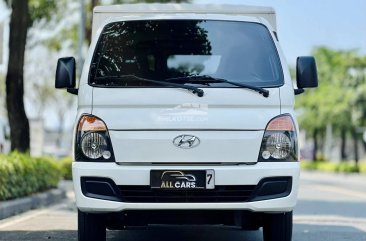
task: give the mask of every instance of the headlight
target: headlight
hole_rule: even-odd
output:
[[[103,156],[104,151],[106,151],[108,147],[107,148],[107,144],[106,140],[101,134],[97,133],[86,133],[82,138],[81,143],[81,147],[83,154],[87,157],[91,159],[97,159]]]
[[[296,131],[293,120],[290,115],[280,115],[269,122],[266,128],[263,139],[258,159],[258,161],[298,161],[297,154],[297,138]]]
[[[94,116],[90,115],[84,115],[80,118],[77,130],[75,150],[75,161],[114,161],[113,151],[107,127],[104,122],[100,119]]]

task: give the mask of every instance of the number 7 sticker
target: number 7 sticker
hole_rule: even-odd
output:
[[[215,187],[215,181],[214,170],[206,170],[206,189],[214,189]]]

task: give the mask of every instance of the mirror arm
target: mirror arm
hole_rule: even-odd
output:
[[[67,88],[67,92],[73,94],[74,95],[78,95],[78,89],[76,88]]]
[[[294,94],[297,95],[301,94],[305,92],[305,90],[300,88],[301,89],[294,89]]]

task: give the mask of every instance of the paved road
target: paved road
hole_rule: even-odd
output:
[[[294,225],[294,241],[366,241],[366,177],[311,173],[303,171],[301,180],[298,206],[295,210]],[[15,217],[0,221],[0,241],[39,241],[43,240],[66,241],[77,240],[76,225],[76,209],[73,202],[72,192],[69,192],[69,199],[57,205],[47,208],[31,211]],[[238,230],[224,229],[200,228],[186,227],[182,229],[174,228],[157,228],[145,230],[112,232],[108,232],[108,241],[130,240],[137,241],[151,241],[155,240],[164,241],[188,241],[199,240],[222,241],[262,241],[261,231],[243,232]]]

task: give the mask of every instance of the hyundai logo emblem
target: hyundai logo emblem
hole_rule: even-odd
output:
[[[198,137],[191,135],[179,135],[173,139],[173,144],[177,147],[184,149],[194,148],[200,144],[200,140]]]

